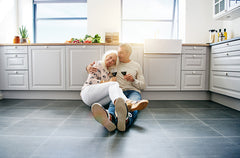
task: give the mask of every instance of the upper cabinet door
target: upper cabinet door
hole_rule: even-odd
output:
[[[32,46],[30,47],[29,48],[29,55],[30,69],[29,67],[30,73],[30,77],[29,75],[30,81],[30,90],[64,90],[65,88],[65,46]]]
[[[238,18],[239,18],[240,12],[240,1],[238,0],[213,0],[213,5],[214,3],[213,10],[213,14],[215,19],[222,20],[232,20]]]
[[[88,74],[85,67],[94,61],[96,61],[100,60],[102,55],[104,51],[104,46],[67,46],[66,49],[66,65],[67,63],[66,70],[66,76],[67,90],[81,90],[82,87],[87,78]]]

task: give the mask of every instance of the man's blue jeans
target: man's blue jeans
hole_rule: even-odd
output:
[[[123,91],[123,92],[128,99],[136,101],[141,100],[142,98],[140,93],[136,91],[132,90],[126,90],[128,91]],[[135,111],[131,112],[130,111],[131,115],[128,116],[128,123],[126,128],[129,128],[133,123],[137,116],[138,112],[136,109]],[[113,102],[110,102],[109,109],[108,107],[108,111],[112,116],[116,117],[115,114],[115,107]]]

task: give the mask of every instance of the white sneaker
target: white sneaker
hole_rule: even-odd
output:
[[[103,125],[106,129],[110,132],[114,131],[116,129],[116,125],[111,121],[111,117],[110,115],[104,107],[102,107],[102,105],[98,103],[94,103],[91,107],[91,110],[94,117],[96,121]]]
[[[120,131],[125,131],[126,129],[126,120],[128,112],[127,107],[125,103],[124,99],[120,98],[117,98],[115,101],[115,111],[118,122],[117,120],[117,129]]]

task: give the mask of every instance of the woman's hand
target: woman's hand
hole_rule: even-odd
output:
[[[93,63],[89,64],[86,68],[86,69],[88,73],[92,73],[97,72],[97,68],[92,66],[95,64],[95,60]]]

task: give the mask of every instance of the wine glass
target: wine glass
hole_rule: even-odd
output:
[[[117,72],[117,68],[113,68],[112,67],[111,72],[114,78],[115,76],[116,78]]]
[[[127,72],[125,71],[120,72],[123,73],[121,74],[125,76]]]

